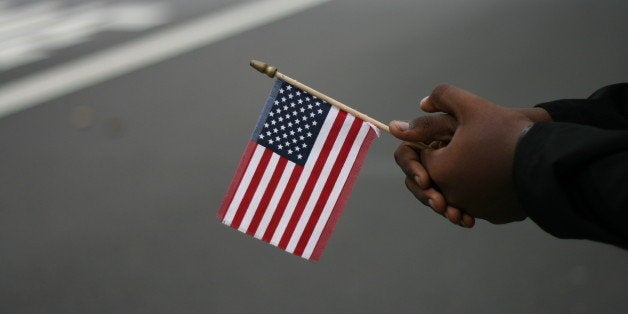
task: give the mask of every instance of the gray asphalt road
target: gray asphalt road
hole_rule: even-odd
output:
[[[481,222],[470,231],[453,226],[418,203],[405,190],[402,175],[391,158],[397,141],[385,134],[373,144],[356,187],[320,262],[313,264],[222,226],[215,215],[272,82],[249,69],[248,60],[254,57],[278,65],[286,73],[383,121],[418,115],[417,102],[439,82],[451,82],[509,107],[524,106],[558,98],[585,97],[601,85],[628,80],[628,1],[360,1],[332,2],[163,62],[50,101],[0,120],[0,313],[532,313],[628,313],[625,296],[628,289],[628,254],[614,247],[586,241],[554,239],[529,221],[500,227]]]

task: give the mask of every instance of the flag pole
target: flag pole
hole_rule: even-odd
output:
[[[334,106],[376,126],[383,131],[390,132],[388,125],[387,125],[356,110],[341,102],[330,97],[278,71],[277,68],[264,62],[253,60],[250,63],[251,66],[260,72],[272,78],[277,77],[286,82],[309,93],[310,94],[325,101]]]
[[[264,62],[256,60],[251,60],[250,65],[258,71],[272,78],[276,77],[292,85],[305,91],[314,96],[323,100],[332,105],[353,115],[358,118],[371,123],[383,131],[390,133],[389,126],[367,115],[362,113],[343,103],[300,82],[278,71],[277,68]],[[428,149],[433,147],[420,142],[416,143],[405,142],[406,145],[419,149]]]

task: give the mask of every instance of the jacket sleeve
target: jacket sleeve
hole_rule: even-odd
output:
[[[515,155],[513,174],[519,200],[530,218],[544,230],[560,238],[588,239],[612,244],[628,250],[628,114],[628,84],[619,84],[604,88],[594,94],[587,100],[563,100],[538,105],[548,111],[556,122],[537,122],[520,138]]]

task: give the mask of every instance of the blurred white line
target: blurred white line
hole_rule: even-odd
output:
[[[332,0],[264,0],[241,4],[147,36],[88,56],[78,60],[69,62],[6,84],[0,88],[0,117],[34,106],[46,101],[81,89],[156,63],[272,22]]]

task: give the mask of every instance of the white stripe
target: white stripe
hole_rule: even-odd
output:
[[[279,160],[280,156],[274,152],[270,159],[263,175],[249,205],[241,223],[238,229],[239,230],[246,233],[247,230],[255,213],[258,209],[259,204],[264,193],[265,193],[271,178],[276,169],[276,166]]]
[[[329,155],[324,165],[320,175],[315,185],[311,195],[297,224],[285,251],[292,253],[297,245],[299,240],[317,202],[333,167],[337,159],[339,153],[349,132],[351,125],[356,118],[351,115],[347,115],[336,139]]]
[[[330,131],[335,119],[339,112],[337,108],[331,107],[321,129],[298,181],[293,192],[280,221],[274,233],[270,243],[276,246],[278,246],[280,240],[291,218],[299,199],[308,180],[325,141]]]
[[[331,0],[262,0],[264,1],[247,2],[150,35],[88,56],[21,79],[4,85],[0,90],[0,117],[34,106],[38,104],[107,80],[185,53],[297,13]]]
[[[371,127],[366,123],[364,123],[356,137],[355,141],[353,144],[346,161],[338,177],[338,180],[334,186],[329,198],[303,252],[302,257],[308,259],[309,259],[321,235],[324,228],[327,224],[328,220],[349,176],[358,154],[367,135]]]
[[[255,238],[262,239],[265,232],[277,208],[277,206],[286,188],[288,183],[296,164],[292,162],[288,161],[276,188],[263,217],[261,220],[257,230],[256,229]]]
[[[231,225],[233,219],[237,211],[243,197],[259,164],[261,158],[265,149],[264,146],[257,145],[256,149],[253,154],[246,169],[242,179],[239,185],[231,203],[227,211],[223,220],[223,223],[227,225]]]

